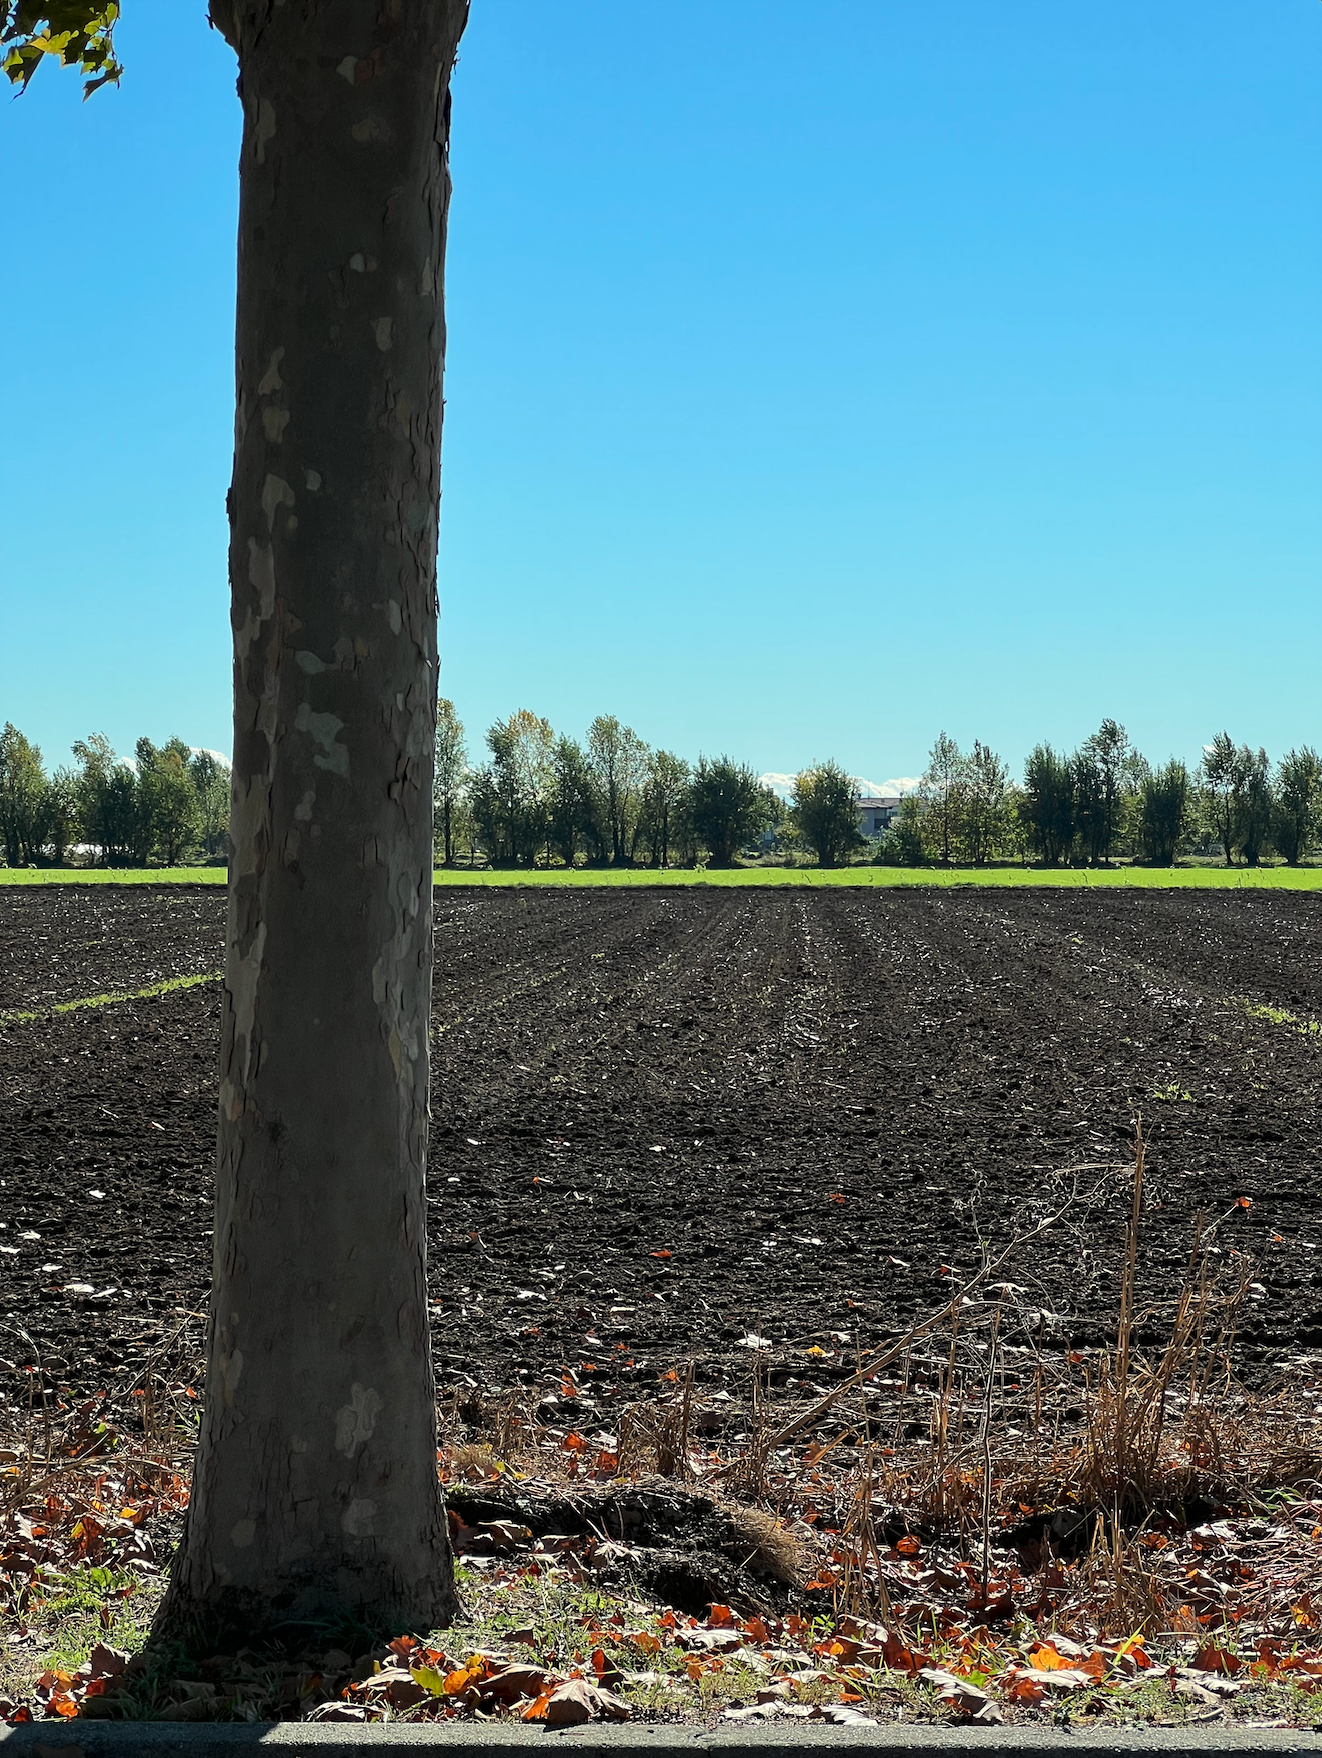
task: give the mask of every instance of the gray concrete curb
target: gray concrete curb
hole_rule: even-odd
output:
[[[239,1758],[249,1752],[307,1753],[319,1758],[362,1758],[378,1750],[443,1752],[446,1758],[513,1758],[516,1749],[545,1751],[547,1740],[561,1741],[588,1758],[687,1758],[709,1751],[760,1758],[801,1758],[819,1748],[825,1758],[953,1758],[954,1754],[979,1753],[988,1758],[1130,1758],[1156,1758],[1163,1754],[1226,1754],[1230,1758],[1313,1758],[1322,1753],[1322,1735],[1289,1730],[1205,1727],[1194,1729],[1115,1728],[1076,1733],[1041,1727],[985,1729],[945,1726],[812,1727],[703,1729],[678,1725],[584,1726],[552,1734],[504,1724],[398,1724],[110,1723],[90,1721],[0,1728],[2,1758]]]

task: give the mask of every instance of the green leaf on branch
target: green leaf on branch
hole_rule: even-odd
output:
[[[84,99],[105,83],[118,83],[123,69],[114,56],[113,31],[120,11],[118,0],[0,0],[0,48],[3,70],[12,84],[24,90],[46,56],[55,56],[64,67],[76,67],[85,76]]]

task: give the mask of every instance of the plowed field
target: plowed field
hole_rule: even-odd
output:
[[[1221,1252],[1251,1252],[1258,1284],[1237,1364],[1259,1380],[1322,1342],[1322,1227],[1317,1214],[1322,998],[1322,899],[1289,892],[451,890],[438,894],[430,1240],[435,1349],[442,1386],[545,1385],[567,1365],[605,1402],[696,1356],[701,1378],[748,1357],[750,1334],[775,1375],[810,1343],[851,1355],[947,1296],[955,1272],[1033,1221],[1080,1168],[1123,1165],[1138,1112],[1150,1143],[1141,1281],[1155,1299],[1179,1281],[1196,1213],[1223,1216]],[[0,1357],[20,1367],[40,1348],[49,1384],[82,1394],[121,1384],[206,1301],[219,988],[215,984],[58,1014],[51,1005],[220,969],[225,901],[213,891],[66,889],[0,891]],[[1101,1342],[1112,1323],[1126,1197],[1118,1175],[1112,1189],[1006,1271],[1057,1314],[1077,1347]]]

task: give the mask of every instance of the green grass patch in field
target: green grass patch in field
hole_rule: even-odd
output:
[[[221,971],[181,976],[163,980],[134,991],[107,993],[51,1004],[40,1008],[0,1011],[0,1026],[46,1020],[69,1013],[123,1003],[157,998],[168,994],[221,980]]]
[[[1246,1004],[1246,1012],[1249,1017],[1287,1028],[1305,1037],[1322,1037],[1322,1022],[1303,1018],[1286,1009],[1263,1004]]]
[[[1052,869],[1013,867],[954,869],[853,866],[838,868],[752,866],[726,869],[490,869],[442,868],[434,872],[435,886],[552,887],[648,886],[893,888],[900,887],[1018,887],[1167,889],[1174,888],[1322,890],[1322,868],[1284,868],[1228,869],[1222,867],[1078,869]]]
[[[1164,1086],[1153,1089],[1150,1096],[1153,1100],[1174,1103],[1194,1103],[1193,1096],[1188,1090],[1181,1087],[1178,1082],[1172,1082]]]

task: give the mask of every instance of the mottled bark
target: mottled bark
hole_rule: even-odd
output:
[[[425,1169],[431,957],[432,766],[437,675],[436,580],[449,76],[468,0],[213,0],[212,17],[237,52],[244,117],[239,242],[235,469],[230,499],[235,722],[228,935],[207,1398],[188,1525],[163,1614],[164,1623],[336,1617],[424,1628],[454,1608],[452,1571],[437,1475],[425,1279]]]

